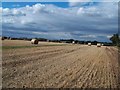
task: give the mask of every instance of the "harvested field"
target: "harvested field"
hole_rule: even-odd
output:
[[[31,41],[19,40],[4,40],[3,42],[2,40],[2,45],[5,46],[34,46],[36,45],[31,44]],[[64,44],[66,43],[61,43],[47,42],[43,42],[45,41],[41,42],[43,41],[39,42],[40,43],[36,46],[46,45],[57,45],[55,44],[59,45]]]
[[[86,45],[75,45],[69,44],[61,45],[61,46],[56,44],[49,46],[48,47],[45,43],[45,47],[43,44],[42,48],[39,44],[38,47],[25,48],[27,47],[10,49],[3,49],[2,55],[3,54],[2,60],[3,70],[2,74],[3,80],[2,85],[3,83],[3,88],[7,87],[15,87],[20,88],[24,87],[37,88],[44,88],[42,87],[49,88],[61,88],[59,87],[68,88],[116,88],[120,88],[120,82],[119,73],[120,67],[118,59],[118,51],[116,48],[103,46],[102,47],[92,46],[90,47]],[[9,42],[5,41],[5,43],[3,40],[3,46],[9,46]],[[27,44],[26,43],[21,45],[25,45],[29,46],[28,42]],[[15,45],[17,44],[14,41]],[[25,42],[20,41],[23,43]],[[11,45],[14,46],[14,44]]]

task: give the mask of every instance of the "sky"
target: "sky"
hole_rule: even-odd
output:
[[[106,42],[110,42],[109,38],[113,35],[113,34],[118,33],[118,3],[114,2],[4,2],[0,8],[0,14],[2,11],[2,21],[0,20],[2,23],[2,32],[3,36],[17,37],[21,37],[36,38],[36,37],[50,39],[72,39],[89,41],[94,41],[94,40]]]

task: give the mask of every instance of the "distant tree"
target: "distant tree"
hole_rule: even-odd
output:
[[[120,44],[120,39],[118,34],[113,34],[113,36],[109,39],[112,41],[113,45],[119,46]]]
[[[93,41],[92,43],[93,45],[97,45],[98,41]]]

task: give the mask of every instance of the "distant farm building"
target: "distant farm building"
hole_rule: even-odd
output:
[[[31,44],[38,44],[39,41],[36,39],[32,39],[31,42]]]

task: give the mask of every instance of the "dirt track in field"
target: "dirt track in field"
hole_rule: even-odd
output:
[[[116,48],[103,46],[99,48],[95,46],[75,45],[67,45],[63,46],[49,46],[41,47],[29,48],[13,49],[3,50],[3,63],[2,61],[3,69],[3,87],[27,87],[36,88],[34,87],[40,88],[44,88],[42,87],[49,88],[61,88],[59,87],[72,88],[99,88],[103,87],[104,88],[120,88],[120,84],[119,71],[120,70],[118,62],[118,53]]]

